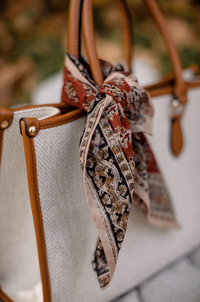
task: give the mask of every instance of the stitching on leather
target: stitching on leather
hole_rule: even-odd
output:
[[[42,218],[42,214],[40,204],[38,187],[37,180],[37,174],[35,158],[35,153],[33,139],[31,139],[31,148],[32,158],[33,170],[34,180],[36,199],[36,203],[39,216],[40,229],[42,237],[42,241],[43,251],[45,263],[45,268],[47,271],[48,272],[48,268],[46,251],[46,247],[44,231],[43,227]],[[51,298],[51,291],[49,285],[49,280],[48,280],[46,285],[47,285],[50,296]],[[48,273],[47,274],[48,277]],[[49,300],[48,302],[50,302]]]

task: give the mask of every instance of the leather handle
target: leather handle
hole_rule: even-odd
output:
[[[80,52],[80,42],[81,16],[83,21],[82,24],[87,52],[91,70],[95,82],[100,86],[103,81],[103,76],[97,54],[95,40],[93,20],[92,0],[72,0],[70,2],[69,26],[68,37],[68,51],[76,57],[79,58]],[[173,76],[164,79],[154,85],[146,87],[151,96],[156,96],[169,93],[174,94],[174,98],[178,99],[183,108],[187,101],[187,90],[193,87],[200,86],[200,82],[184,82],[182,75],[182,67],[179,55],[177,50],[168,30],[162,13],[154,0],[143,0],[144,3],[148,8],[160,31],[166,45],[173,71]],[[126,53],[126,62],[130,62],[126,65],[130,66],[131,60],[131,26],[130,15],[125,0],[116,0],[116,2],[119,6],[123,22],[125,35],[125,49],[130,51]],[[172,150],[175,155],[179,154],[182,148],[183,142],[181,127],[180,122],[182,114],[173,116],[171,131],[171,144]],[[125,16],[129,16],[128,23]],[[83,11],[82,16],[81,11]]]
[[[132,23],[131,18],[130,11],[125,0],[115,0],[118,7],[118,9],[120,13],[121,21],[123,27],[123,31],[124,37],[123,35],[124,41],[124,53],[125,61],[127,65],[128,70],[131,71],[132,55],[132,49],[133,41],[132,36],[133,38]]]
[[[81,28],[82,10],[83,0],[71,0],[70,3],[68,17],[68,27],[67,44],[68,52],[77,58],[81,57],[80,56],[80,42]]]
[[[92,0],[84,0],[83,5],[83,14],[82,19],[83,17],[82,23],[84,38],[86,49],[88,56],[91,71],[94,79],[99,87],[103,82],[103,77],[99,60],[98,59],[95,40],[94,28],[93,19]],[[129,11],[125,0],[115,0],[121,14],[121,18],[124,30],[125,55],[125,61],[130,71],[131,68],[131,53],[132,43],[131,20]]]
[[[186,104],[187,100],[187,87],[182,77],[182,67],[179,55],[174,43],[168,30],[163,16],[161,11],[158,6],[154,0],[143,0],[144,3],[148,8],[156,24],[160,31],[165,43],[171,63],[174,75],[174,84],[173,89],[174,99],[177,99],[182,107]],[[98,85],[101,85],[103,81],[103,78],[97,54],[94,36],[93,16],[92,7],[92,0],[85,0],[83,4],[83,28],[86,47],[87,52],[91,70],[94,79]],[[174,154],[177,155],[181,152],[183,146],[183,142],[181,126],[180,122],[183,110],[178,116],[174,115],[172,123],[171,132],[171,148]]]
[[[182,66],[179,54],[171,36],[168,30],[168,28],[163,15],[161,11],[158,6],[154,0],[143,0],[143,1],[146,5],[148,8],[158,27],[163,38],[168,51],[168,53],[171,63],[174,75],[175,81],[175,87],[174,92],[176,96],[183,105],[187,102],[187,97],[186,95],[187,91],[185,83],[182,76]]]
[[[172,67],[174,75],[175,80],[174,93],[181,103],[185,104],[187,99],[186,96],[186,86],[182,77],[182,67],[179,55],[170,34],[168,30],[163,16],[158,6],[154,0],[143,0],[144,3],[148,8],[159,29],[164,40],[167,48]],[[85,40],[86,47],[92,73],[94,78],[101,78],[98,74],[101,70],[99,72],[99,61],[97,55],[95,41],[94,36],[94,32],[92,6],[92,0],[84,0],[83,7],[83,29]]]
[[[83,0],[71,0],[70,5],[68,17],[68,52],[75,56],[76,58],[80,58],[80,43],[81,21]],[[125,1],[123,0],[115,0],[118,6],[121,13],[120,15],[123,20],[124,32],[124,40],[126,40],[126,45],[125,50],[127,53],[126,58],[130,57],[130,58],[125,61],[129,61],[129,66],[131,60],[131,36],[132,38],[131,29],[131,20],[129,10]],[[157,83],[144,88],[149,92],[152,97],[160,95],[169,94],[173,94],[173,87],[175,87],[175,80],[174,75],[170,75],[165,77]],[[195,81],[193,82],[189,82],[185,83],[187,88],[187,90],[191,88],[198,87],[200,86],[200,81]],[[192,66],[196,75],[198,71],[196,67]],[[91,45],[93,40],[94,43],[94,37],[90,43]],[[179,69],[179,75],[180,73],[180,67]],[[181,79],[183,77],[178,77]]]
[[[82,10],[86,1],[87,0],[71,0],[70,2],[68,24],[68,52],[75,56],[76,58],[80,58],[80,45],[81,41],[80,36],[81,32],[81,28]],[[127,66],[130,71],[131,69],[132,47],[132,33],[131,18],[130,13],[125,0],[115,0],[116,3],[119,9],[121,19],[123,27],[124,39],[124,43],[125,61]],[[92,73],[95,81],[99,86],[103,82],[103,78],[100,66],[98,59],[96,61],[95,56],[97,59],[97,53],[95,43],[95,39],[93,21],[92,3],[89,4],[91,5],[87,6],[85,14],[87,22],[89,25],[87,29],[88,35],[87,33],[87,38],[89,42],[89,47],[91,50],[92,62],[94,59],[96,63],[94,66],[93,72]],[[86,43],[86,48],[88,53],[87,45]]]

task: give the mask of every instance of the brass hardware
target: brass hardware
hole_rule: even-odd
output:
[[[35,135],[37,131],[37,128],[35,126],[31,126],[30,128],[29,126],[29,132],[31,135]]]
[[[1,123],[1,128],[6,128],[9,124],[10,123],[6,120],[2,122]]]
[[[180,101],[176,99],[174,99],[172,103],[173,108],[176,108],[180,106]]]
[[[183,113],[184,107],[180,102],[178,99],[174,99],[172,102],[172,107],[171,118],[173,119],[177,117],[178,115],[182,115]]]

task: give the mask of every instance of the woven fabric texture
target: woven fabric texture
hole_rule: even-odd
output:
[[[24,298],[21,292],[31,290],[40,282],[40,277],[35,236],[28,189],[26,167],[23,142],[19,127],[19,119],[22,117],[36,117],[40,119],[56,114],[58,110],[52,107],[45,107],[38,109],[34,109],[22,110],[15,112],[11,126],[5,130],[3,141],[2,156],[0,173],[0,231],[0,284],[3,290],[16,302],[30,302],[41,301],[35,298],[30,299]]]
[[[115,272],[112,283],[109,288],[104,291],[99,290],[97,279],[91,267],[91,258],[95,245],[96,232],[86,202],[82,182],[81,171],[78,160],[78,149],[79,141],[84,125],[84,118],[55,128],[41,130],[34,140],[35,147],[39,188],[47,250],[47,255],[49,268],[53,302],[59,301],[64,302],[68,301],[79,302],[89,301],[102,302],[110,301],[138,284],[163,267],[191,250],[200,243],[200,225],[199,214],[200,210],[199,195],[200,164],[199,154],[200,140],[198,134],[200,123],[198,116],[199,92],[191,91],[189,95],[189,103],[183,119],[183,125],[185,140],[185,146],[180,156],[176,159],[171,153],[169,143],[170,128],[168,114],[171,102],[171,96],[157,98],[155,102],[154,137],[149,140],[156,156],[169,190],[181,228],[174,230],[165,230],[156,228],[147,224],[143,216],[133,207],[128,224],[128,228],[118,261],[118,265]]]

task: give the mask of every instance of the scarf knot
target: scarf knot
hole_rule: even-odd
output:
[[[64,80],[62,94],[62,100],[87,111],[85,126],[81,140],[79,149],[85,193],[92,218],[99,235],[93,259],[93,267],[97,274],[101,289],[105,289],[109,285],[114,273],[119,251],[122,245],[127,228],[127,225],[132,203],[136,204],[146,216],[148,222],[157,226],[167,227],[176,226],[174,212],[164,182],[144,133],[152,134],[153,105],[148,94],[138,83],[135,76],[110,65],[106,62],[101,62],[104,81],[101,87],[97,86],[90,77],[87,68],[74,57],[68,54],[65,61]]]

